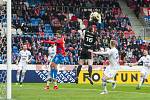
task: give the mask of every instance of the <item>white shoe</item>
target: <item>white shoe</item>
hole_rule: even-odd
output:
[[[113,91],[116,87],[116,83],[112,83],[112,89]]]
[[[104,91],[99,94],[108,94],[108,91]]]
[[[22,87],[22,85],[19,86]]]

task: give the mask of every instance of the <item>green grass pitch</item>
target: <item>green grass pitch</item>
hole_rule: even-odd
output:
[[[117,85],[116,89],[115,90],[111,90],[111,86],[110,85],[108,86],[109,94],[103,95],[100,94],[101,90],[101,85],[99,84],[92,85],[86,84],[59,84],[59,90],[56,91],[52,89],[53,84],[48,92],[43,89],[43,88],[45,85],[45,83],[25,83],[24,82],[23,87],[19,87],[19,85],[17,85],[13,84],[12,91],[13,96],[13,100],[150,100],[150,86],[146,85],[143,86],[141,90],[137,90],[135,89],[136,85]]]

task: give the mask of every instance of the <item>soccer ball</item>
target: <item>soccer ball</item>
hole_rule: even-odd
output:
[[[90,21],[95,22],[101,23],[101,15],[97,12],[92,12],[90,15]]]

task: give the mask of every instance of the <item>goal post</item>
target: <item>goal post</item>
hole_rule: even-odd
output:
[[[11,54],[12,48],[11,43],[12,45],[11,41],[12,43],[11,39],[12,41],[11,36],[11,0],[7,0],[7,100],[8,100],[12,99],[12,95],[11,91],[12,93],[11,80],[11,73],[12,75],[11,70],[12,72],[11,63],[11,57],[12,59]]]

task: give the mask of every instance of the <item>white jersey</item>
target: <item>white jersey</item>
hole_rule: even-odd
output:
[[[119,67],[119,54],[117,49],[115,48],[113,48],[106,51],[107,52],[102,52],[99,54],[108,56],[110,64],[110,66],[115,68]]]
[[[30,55],[31,57],[31,52],[27,50],[26,51],[22,50],[19,52],[20,60],[20,62],[23,63],[27,63],[27,60],[28,62]]]
[[[150,67],[150,55],[146,55],[148,56],[143,56],[139,59],[138,63],[143,62],[143,66],[146,67]]]
[[[138,63],[143,62],[143,66],[140,70],[140,71],[144,76],[145,80],[147,78],[149,73],[150,73],[150,55],[146,55],[148,56],[144,56],[139,59]]]
[[[54,57],[56,54],[56,46],[51,47],[53,46],[49,47],[48,49],[48,52],[50,57]]]

